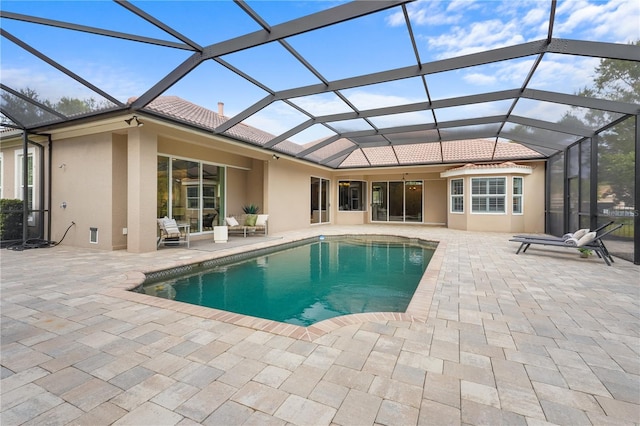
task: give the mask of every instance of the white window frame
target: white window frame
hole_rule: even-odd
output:
[[[31,210],[36,210],[39,208],[38,201],[38,186],[34,183],[38,182],[38,165],[37,163],[38,159],[35,148],[33,147],[27,149],[27,155],[32,157],[31,167],[32,166],[31,174],[32,178],[32,184],[25,183],[31,188],[31,197],[32,201]],[[23,163],[24,149],[19,149],[15,151],[15,190],[14,194],[16,199],[23,200],[24,193],[23,188]],[[28,213],[28,226],[35,226],[35,217],[33,212]]]
[[[524,215],[524,178],[520,176],[512,176],[512,215]],[[520,185],[521,193],[516,195],[515,191],[516,185],[515,183],[518,178],[521,183]],[[519,212],[515,210],[515,203],[516,199],[520,199],[519,200],[520,211]]]
[[[470,208],[471,214],[494,215],[507,215],[507,207],[506,203],[507,197],[507,180],[506,176],[490,176],[486,177],[471,177],[471,204]],[[474,181],[481,180],[485,181],[499,179],[503,180],[504,193],[498,194],[493,194],[489,193],[481,194],[473,194],[474,185]],[[504,208],[503,211],[490,211],[486,210],[478,211],[474,211],[474,200],[479,198],[486,199],[494,198],[497,199],[501,198],[503,203]]]
[[[449,184],[450,206],[450,213],[455,214],[464,214],[465,211],[464,200],[465,185],[464,178],[457,178],[455,179],[450,179]],[[462,192],[459,194],[454,194],[453,191],[454,186],[454,182],[456,182],[459,181],[462,183],[462,188],[461,186]],[[462,210],[454,210],[454,200],[460,200],[462,203]]]

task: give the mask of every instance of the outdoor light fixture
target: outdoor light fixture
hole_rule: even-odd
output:
[[[280,157],[275,154],[273,154],[272,157],[274,160],[278,160]]]
[[[140,127],[144,125],[144,123],[139,120],[136,115],[135,115],[128,119],[123,120],[129,125],[131,125],[131,122],[135,120],[137,128],[138,127]]]

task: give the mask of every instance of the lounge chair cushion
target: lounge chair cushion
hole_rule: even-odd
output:
[[[258,216],[257,214],[257,219],[255,225],[256,226],[266,226],[266,225],[268,218],[268,214],[259,214]]]
[[[576,238],[574,239],[578,240],[584,236],[584,235],[590,231],[589,229],[585,228],[577,230],[573,233],[568,233],[563,235],[562,238],[563,240],[567,240],[571,238]]]
[[[596,232],[589,232],[579,239],[578,242],[577,246],[580,247],[586,245],[590,243],[595,239],[597,235]]]
[[[582,228],[584,229],[580,229],[575,232],[572,237],[577,239],[579,240],[590,231],[588,228]]]
[[[564,239],[564,244],[568,246],[577,247],[579,242],[579,240],[575,238],[571,237]]]
[[[158,219],[162,221],[162,226],[164,229],[168,237],[180,237],[180,231],[175,220],[176,219],[170,219],[167,217],[165,217],[161,219]]]
[[[239,222],[233,217],[228,217],[224,219],[226,220],[225,221],[228,226],[239,226]]]

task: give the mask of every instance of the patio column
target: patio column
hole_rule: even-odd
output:
[[[157,186],[157,135],[138,127],[129,130],[128,137],[128,174],[127,197],[128,201],[127,220],[128,233],[127,242],[127,251],[137,253],[151,252],[156,250],[157,224],[156,220]]]

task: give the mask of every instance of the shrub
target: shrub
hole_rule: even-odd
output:
[[[23,225],[23,204],[22,200],[14,199],[0,199],[0,240],[5,241],[17,240],[22,239]]]
[[[249,204],[242,207],[243,210],[245,214],[256,214],[258,213],[260,209],[257,205],[253,204]]]

